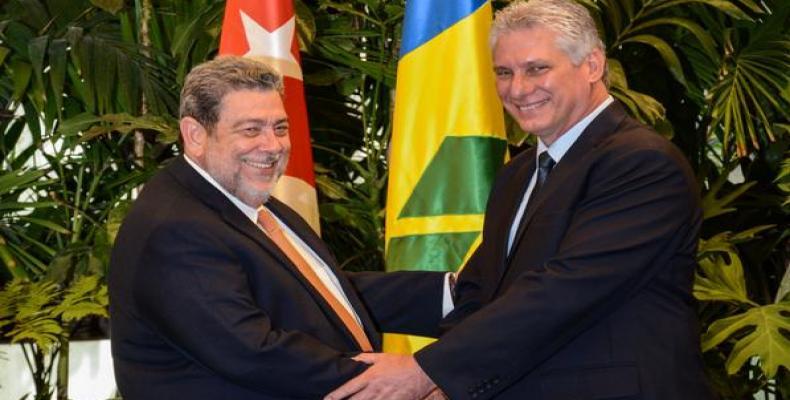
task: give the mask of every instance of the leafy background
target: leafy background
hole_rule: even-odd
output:
[[[0,247],[0,336],[23,347],[36,387],[30,398],[67,398],[69,340],[103,329],[107,301],[105,277],[111,243],[128,206],[145,180],[178,152],[176,117],[179,88],[189,68],[216,55],[224,2],[205,0],[4,0],[0,2]],[[608,48],[611,91],[633,114],[681,147],[698,175],[705,211],[696,287],[705,361],[711,380],[723,399],[752,399],[756,393],[790,400],[790,321],[788,257],[788,212],[790,185],[788,151],[790,88],[790,8],[785,0],[577,0],[591,9]],[[404,9],[403,0],[296,0],[296,6],[319,195],[322,231],[345,268],[352,270],[380,270],[383,266],[383,226],[394,82]],[[525,135],[509,120],[509,139],[515,147],[525,142]],[[509,3],[497,0],[495,9]]]

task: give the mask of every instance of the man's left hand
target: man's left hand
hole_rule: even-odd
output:
[[[444,397],[430,378],[425,374],[412,356],[380,353],[364,353],[354,357],[354,359],[371,365],[366,371],[349,381],[326,396],[323,400],[339,400],[343,399],[362,400],[387,399],[419,400],[427,398],[434,399],[438,395]]]

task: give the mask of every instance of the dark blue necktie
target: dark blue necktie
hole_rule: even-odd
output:
[[[536,194],[545,183],[547,179],[549,174],[555,165],[556,164],[547,151],[545,151],[540,154],[538,158],[538,162],[537,179],[534,187],[530,195],[530,200],[527,205],[528,208],[532,200]]]

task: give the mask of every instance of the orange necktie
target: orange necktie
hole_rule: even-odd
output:
[[[258,215],[258,221],[266,234],[286,255],[296,266],[299,271],[319,293],[339,317],[346,326],[364,352],[372,352],[373,348],[362,328],[347,309],[343,306],[324,284],[313,269],[298,252],[287,238],[281,229],[279,224],[271,214],[269,210],[265,208],[260,208]]]

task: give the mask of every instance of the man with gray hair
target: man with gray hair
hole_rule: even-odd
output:
[[[173,399],[317,399],[365,369],[365,364],[349,358],[358,352],[380,350],[381,339],[348,278],[339,269],[329,249],[295,212],[269,195],[286,166],[290,149],[287,118],[282,99],[283,83],[279,74],[263,63],[229,55],[199,65],[188,74],[181,94],[180,125],[184,154],[173,160],[148,182],[121,227],[112,254],[109,277],[111,334],[116,381],[123,397],[128,400]],[[396,304],[386,297],[393,291],[416,290],[441,294],[443,274],[413,273],[389,276],[387,286],[365,297],[371,302],[377,292],[398,316],[398,305],[417,308],[407,301]],[[353,284],[360,289],[384,287],[374,277],[356,276]],[[438,304],[434,309],[422,307],[427,320],[437,324],[442,312]]]
[[[487,206],[481,244],[460,273],[455,294],[455,308],[443,321],[440,339],[411,356],[367,354],[354,358],[372,365],[369,369],[329,395],[326,399],[415,399],[440,390],[452,399],[491,399],[569,400],[586,399],[701,400],[714,398],[706,382],[700,351],[699,328],[692,291],[698,235],[702,216],[695,177],[683,155],[667,140],[625,114],[624,108],[609,95],[605,82],[606,55],[592,19],[585,8],[569,0],[534,0],[513,3],[497,14],[491,36],[497,90],[506,110],[524,130],[538,137],[537,146],[513,158],[497,176]]]

